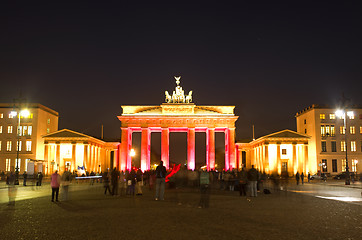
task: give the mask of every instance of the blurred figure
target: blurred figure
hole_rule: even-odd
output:
[[[311,177],[310,173],[308,171],[308,177],[307,175],[308,183],[310,183]]]
[[[303,185],[304,183],[304,173],[302,172],[300,176],[301,182]]]
[[[68,196],[68,194],[70,182],[71,174],[69,171],[65,171],[62,176],[62,192],[63,198],[61,198],[65,201],[69,200],[68,199],[69,194]]]
[[[208,208],[209,206],[209,192],[210,176],[209,172],[206,171],[206,169],[202,170],[201,168],[200,177],[200,199],[199,208]]]
[[[56,202],[58,202],[59,190],[61,178],[60,175],[59,176],[57,169],[51,176],[51,183],[50,183],[52,190],[52,200],[50,201],[54,202],[54,194],[56,198]]]
[[[112,190],[112,195],[117,195],[118,193],[118,186],[119,176],[119,172],[118,172],[116,167],[115,166],[111,173]]]
[[[253,167],[255,166],[253,164],[252,167],[248,172],[248,180],[250,184],[251,196],[252,197],[257,197],[257,188],[258,174],[257,170]]]
[[[27,175],[26,171],[24,171],[23,176],[23,186],[26,186],[27,179]]]
[[[143,174],[141,170],[142,169],[138,169],[136,175],[136,181],[137,179],[136,188],[136,195],[140,195],[144,194],[142,192],[143,178]]]
[[[133,168],[129,174],[128,174],[126,179],[127,181],[127,186],[126,195],[128,194],[133,196],[135,193],[136,177],[136,173],[134,169]]]
[[[109,176],[108,172],[104,172],[102,177],[103,181],[103,183],[105,190],[104,194],[106,195],[108,189],[109,194],[112,195],[109,184],[110,183]]]
[[[295,176],[297,185],[299,185],[300,177],[299,172],[297,172]]]
[[[240,196],[247,196],[246,190],[247,188],[247,183],[248,179],[246,169],[245,171],[245,167],[243,167],[241,172],[239,174],[240,191]]]
[[[6,183],[8,186],[8,193],[9,201],[8,205],[10,206],[14,206],[15,205],[15,201],[17,193],[17,189],[15,185],[15,177],[14,168],[12,165],[10,168],[10,172],[8,174],[6,179]]]
[[[42,172],[39,172],[38,175],[38,179],[37,186],[41,186],[42,184],[43,175]]]
[[[157,166],[156,171],[156,192],[155,199],[156,201],[160,199],[160,200],[164,200],[165,182],[166,173],[166,169],[164,165],[163,167],[163,161],[160,161],[160,164]]]

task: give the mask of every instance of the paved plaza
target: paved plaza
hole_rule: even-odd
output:
[[[41,188],[18,186],[18,196],[15,206],[7,206],[7,188],[0,189],[0,219],[1,239],[181,239],[314,239],[362,239],[362,201],[358,201],[358,195],[362,191],[359,183],[348,188],[339,182],[327,185],[321,183],[305,184],[301,186],[290,185],[286,191],[274,191],[268,195],[260,193],[257,198],[245,197],[240,197],[237,192],[224,191],[215,189],[210,192],[210,209],[198,209],[199,195],[197,189],[188,188],[180,189],[167,189],[165,195],[165,201],[157,201],[153,199],[154,191],[144,187],[143,196],[112,196],[103,194],[104,190],[101,184],[90,185],[87,183],[71,185],[70,200],[52,204],[50,197],[51,192],[49,184],[45,183]],[[333,191],[340,195],[346,195],[354,197],[356,201],[342,201],[318,197],[313,192],[318,192],[322,195],[329,191],[331,195]]]

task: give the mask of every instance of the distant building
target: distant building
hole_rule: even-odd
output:
[[[63,129],[43,136],[44,144],[44,155],[46,170],[46,174],[49,174],[56,170],[57,170],[61,173],[67,170],[72,172],[77,171],[80,175],[86,171],[91,172],[103,172],[108,169],[112,169],[118,165],[118,150],[120,143],[118,142],[106,142],[90,136],[67,129]]]
[[[44,142],[41,136],[58,130],[58,121],[59,115],[56,111],[37,103],[29,103],[19,106],[12,103],[0,103],[0,171],[10,171],[10,167],[13,166],[15,170],[18,165],[19,169],[19,172],[27,171],[28,162],[31,160],[43,160],[44,156]],[[20,121],[20,127],[18,127]]]
[[[324,105],[312,105],[296,114],[297,130],[300,133],[305,134],[310,136],[308,157],[315,167],[312,172],[315,173],[319,171],[333,175],[344,172],[346,167],[346,150],[349,169],[350,172],[362,172],[362,107],[353,106],[345,111],[349,113],[346,119],[347,128],[344,127],[344,117],[337,116],[336,113],[337,109]],[[345,139],[347,135],[347,148]]]
[[[242,142],[236,142],[237,159],[239,170],[242,166],[249,170],[252,165],[260,171],[269,174],[277,174],[288,173],[289,176],[293,176],[297,172],[306,174],[307,172],[316,170],[314,164],[309,161],[308,154],[308,144],[309,136],[289,130],[284,130],[264,136],[250,142],[240,143]]]

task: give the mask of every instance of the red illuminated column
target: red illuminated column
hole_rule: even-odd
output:
[[[169,128],[162,128],[161,137],[161,158],[167,170],[169,167]]]
[[[229,170],[230,166],[230,162],[229,164],[230,158],[229,156],[230,146],[229,133],[229,129],[225,129],[225,171]]]
[[[213,128],[208,128],[206,136],[207,136],[207,168],[209,171],[215,169],[215,129]]]
[[[235,128],[229,128],[229,168],[231,169],[236,168],[236,163],[235,146]]]
[[[122,128],[121,139],[121,145],[120,158],[119,163],[120,161],[120,169],[121,171],[125,171],[127,167],[127,160],[129,155],[128,146],[129,132],[128,128]]]
[[[188,169],[194,170],[195,168],[195,128],[189,128],[188,131],[188,160],[187,158],[188,164]]]
[[[150,142],[151,133],[149,128],[142,128],[142,132],[141,141],[142,141],[141,146],[141,169],[142,171],[149,170],[150,168]]]

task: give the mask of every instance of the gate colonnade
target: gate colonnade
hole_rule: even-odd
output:
[[[122,106],[122,115],[118,117],[121,122],[121,140],[119,161],[116,164],[120,170],[131,170],[131,164],[132,132],[141,132],[141,170],[150,170],[151,132],[161,132],[161,159],[166,167],[169,168],[169,136],[170,132],[187,132],[187,165],[188,169],[195,170],[195,132],[206,132],[206,165],[208,170],[215,169],[215,132],[221,132],[225,133],[225,170],[237,168],[235,146],[235,122],[239,117],[234,115],[234,106],[197,106],[191,103],[165,103],[159,106]]]

